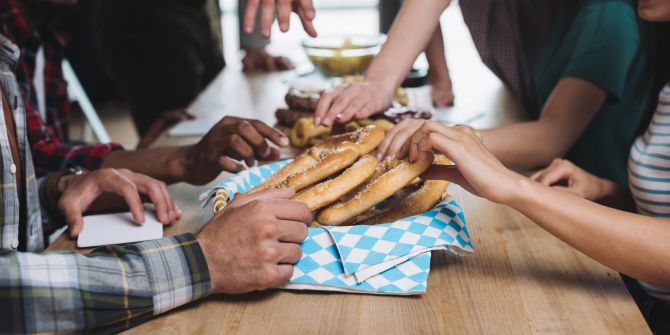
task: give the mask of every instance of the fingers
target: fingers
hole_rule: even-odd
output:
[[[145,220],[144,215],[144,207],[140,198],[137,187],[131,182],[125,178],[116,178],[115,185],[112,189],[113,192],[124,198],[124,200],[128,206],[132,214],[133,220],[138,224],[143,224]],[[103,189],[103,191],[108,191],[108,189]]]
[[[288,58],[279,56],[280,57],[274,57],[275,62],[279,70],[290,70],[295,68],[295,66],[292,61]]]
[[[322,123],[322,121],[325,116],[330,108],[332,103],[335,101],[344,88],[341,85],[332,89],[330,89],[322,93],[314,113],[314,125],[319,127]]]
[[[169,224],[179,219],[180,215],[176,208],[172,197],[164,183],[144,175],[127,172],[129,179],[134,182],[139,192],[140,193],[148,195],[151,202],[154,206],[156,210],[156,216],[159,221],[164,224]]]
[[[59,208],[64,217],[66,222],[69,227],[70,231],[70,236],[75,239],[80,233],[83,227],[83,211],[86,206],[82,206],[82,204],[76,199],[67,196],[63,196],[59,201]],[[100,193],[95,192],[95,194],[91,194],[92,198],[96,198]],[[89,192],[91,190],[86,190]]]
[[[309,9],[302,7],[298,8],[296,11],[301,21],[304,30],[309,36],[313,37],[317,37],[317,32],[313,25],[313,21],[315,14],[313,7],[312,2],[308,0],[302,1],[303,2],[308,2],[310,7]]]
[[[255,162],[255,157],[254,150],[239,134],[233,134],[228,137],[229,147],[226,154],[231,157],[239,160],[243,160],[248,167],[254,166]]]
[[[278,287],[283,285],[291,279],[293,275],[293,265],[285,264],[279,264],[277,267],[277,280],[272,285],[272,287]]]
[[[230,203],[230,206],[235,206],[239,207],[249,203],[255,200],[268,199],[274,199],[279,200],[286,199],[286,200],[291,198],[295,195],[295,191],[291,188],[284,188],[280,189],[268,189],[256,192],[249,194],[242,195],[235,198],[233,202]]]
[[[255,24],[255,20],[259,5],[260,0],[248,0],[246,10],[245,8],[243,23],[243,29],[246,34],[250,34],[253,32]]]
[[[274,15],[275,5],[274,0],[262,0],[261,7],[261,17],[260,24],[261,36],[266,39],[269,39],[271,35],[271,26],[274,20]]]
[[[254,153],[256,157],[263,159],[270,155],[270,148],[265,140],[265,138],[251,123],[246,121],[243,121],[235,125],[236,129],[236,133],[241,136],[244,141],[250,144]]]
[[[278,20],[280,31],[287,32],[290,26],[290,15],[292,8],[292,0],[279,0],[277,6]]]
[[[223,170],[228,172],[235,173],[242,171],[245,168],[240,164],[238,163],[234,160],[228,157],[224,156],[220,156],[218,160],[219,165]]]
[[[299,201],[288,200],[284,201],[276,201],[272,203],[272,207],[270,210],[270,212],[274,213],[277,219],[295,221],[302,222],[307,224],[311,223],[312,217],[311,212],[305,203]]]
[[[279,234],[278,238],[280,242],[296,243],[300,243],[304,241],[307,236],[307,227],[304,222],[300,222],[284,220],[280,220],[278,225],[279,229]]]
[[[275,72],[278,70],[276,65],[275,62],[275,58],[269,54],[264,57],[263,58],[262,60],[265,64],[266,71],[271,72]]]
[[[279,252],[280,257],[278,262],[281,264],[294,264],[298,262],[302,256],[302,250],[299,244],[291,243],[279,243],[278,250],[279,248]]]
[[[251,123],[259,133],[272,142],[277,145],[281,147],[285,147],[289,145],[289,141],[287,137],[283,133],[277,129],[269,126],[261,121],[256,120],[252,120]]]
[[[357,94],[349,85],[341,92],[333,102],[329,109],[325,113],[322,118],[321,123],[325,126],[332,126],[333,122],[343,123],[349,121],[351,116],[347,117],[341,113],[352,103],[352,101],[356,98]]]
[[[532,176],[531,179],[535,180],[540,183],[546,186],[552,186],[559,183],[563,181],[570,180],[571,175],[573,174],[573,170],[571,165],[565,161],[559,159],[555,159],[550,166]]]

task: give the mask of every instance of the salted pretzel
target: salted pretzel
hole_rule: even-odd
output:
[[[326,179],[349,167],[360,157],[366,155],[372,151],[382,142],[385,132],[378,127],[371,125],[359,129],[353,132],[331,137],[309,149],[300,155],[293,161],[278,171],[265,181],[249,192],[254,192],[269,188],[277,188],[290,187],[299,191]],[[224,189],[215,193],[214,211],[217,212],[226,206],[231,197]]]
[[[363,183],[374,174],[378,161],[373,155],[366,155],[362,157],[338,176],[320,183],[296,195],[293,199],[305,202],[311,211],[317,210],[335,202]]]
[[[431,154],[428,160],[417,161],[412,163],[406,160],[387,162],[384,170],[363,187],[348,200],[331,205],[320,212],[317,218],[318,222],[323,225],[342,225],[352,221],[356,217],[381,202],[388,198],[414,181],[420,175],[430,167],[433,161],[433,157]]]
[[[331,127],[319,126],[314,126],[313,118],[309,117],[310,118],[301,118],[296,122],[291,131],[289,138],[292,145],[299,148],[303,148],[310,144],[313,140],[330,135],[331,131]]]

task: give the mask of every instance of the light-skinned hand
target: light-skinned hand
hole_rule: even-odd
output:
[[[607,183],[612,183],[589,173],[567,160],[561,159],[555,159],[548,167],[533,174],[530,179],[537,181],[543,185],[571,193],[592,201],[599,200],[606,195]]]
[[[314,124],[317,126],[322,125],[327,126],[331,126],[335,123],[346,123],[353,120],[365,119],[374,114],[382,112],[390,107],[393,100],[393,89],[389,89],[372,81],[368,81],[361,83],[354,83],[335,87],[322,93],[318,104],[314,114]]]
[[[256,20],[259,10],[261,15],[260,24],[261,34],[263,38],[268,39],[271,37],[271,27],[276,14],[278,20],[280,31],[287,32],[290,26],[290,16],[291,12],[295,12],[298,16],[306,33],[312,37],[316,37],[317,33],[313,25],[313,21],[316,13],[313,5],[312,0],[248,0],[247,6],[244,13],[243,24],[243,29],[245,33],[250,34],[253,32]]]

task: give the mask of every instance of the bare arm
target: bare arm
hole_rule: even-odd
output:
[[[392,26],[385,44],[380,53],[373,61],[366,73],[364,82],[337,87],[322,94],[314,114],[314,124],[330,126],[334,123],[345,123],[353,119],[363,119],[386,109],[391,105],[394,91],[399,86],[411,67],[415,59],[426,47],[438,25],[440,14],[449,6],[450,0],[405,0]]]
[[[662,288],[670,289],[670,220],[643,216],[606,207],[586,200],[566,192],[561,192],[521,178],[517,190],[507,204],[518,210],[557,237],[583,253],[609,267]]]
[[[366,80],[380,82],[390,94],[399,86],[417,57],[426,47],[433,36],[439,24],[439,18],[443,11],[449,6],[450,0],[425,1],[421,0],[405,0],[389,32],[387,40],[379,55],[375,58],[366,74]]]
[[[643,216],[606,207],[567,192],[544,186],[506,168],[488,151],[470,128],[450,127],[432,121],[426,123],[411,136],[409,159],[420,159],[422,154],[433,150],[444,154],[455,162],[456,169],[434,166],[422,177],[426,179],[447,179],[459,184],[474,193],[493,201],[511,206],[530,218],[546,230],[588,256],[618,271],[662,288],[670,289],[670,220]]]
[[[556,157],[563,157],[574,144],[603,105],[607,97],[607,93],[596,85],[581,79],[568,77],[560,80],[545,104],[540,117],[537,121],[527,122],[481,131],[484,143],[491,152],[507,166],[514,168],[530,168],[547,165]]]

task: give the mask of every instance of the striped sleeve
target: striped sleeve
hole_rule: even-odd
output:
[[[205,258],[193,234],[184,234],[178,236],[124,246],[109,246],[97,249],[85,256],[74,252],[56,252],[40,254],[24,253],[0,249],[0,333],[33,333],[86,331],[108,333],[118,332],[143,322],[155,315],[206,296],[210,288],[209,274]]]

